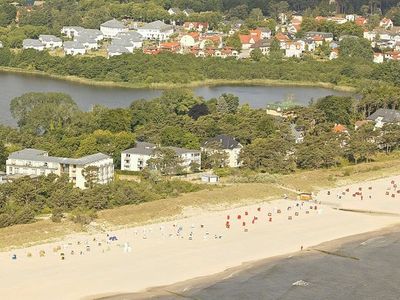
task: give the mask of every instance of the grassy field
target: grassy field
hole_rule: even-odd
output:
[[[210,187],[210,189],[179,196],[136,205],[130,205],[99,212],[96,222],[99,226],[105,226],[112,228],[150,223],[159,220],[168,220],[193,213],[197,213],[201,210],[221,210],[228,207],[243,205],[280,198],[283,194],[287,194],[291,197],[296,197],[295,193],[290,191],[297,190],[311,192],[330,187],[338,186],[400,174],[400,154],[390,156],[380,155],[375,162],[371,163],[324,170],[306,171],[299,171],[293,174],[275,176],[273,182],[263,183],[249,183],[229,184],[229,179],[224,186]],[[47,219],[31,224],[14,226],[0,229],[0,249],[12,246],[16,247],[24,245],[46,241],[64,236],[69,233],[82,231],[86,229],[67,221],[60,223],[53,223]]]

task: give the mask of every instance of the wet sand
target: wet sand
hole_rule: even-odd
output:
[[[400,299],[400,262],[399,258],[400,248],[400,225],[369,233],[352,236],[321,244],[307,250],[288,255],[267,259],[233,268],[212,276],[190,280],[169,286],[154,288],[144,293],[128,294],[99,298],[103,300],[127,300],[150,299],[164,300],[185,299],[211,300],[248,299],[272,300],[277,299],[294,299],[298,300],[321,299],[339,300],[348,299],[382,299],[386,300]]]

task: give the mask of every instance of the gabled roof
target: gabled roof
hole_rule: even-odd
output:
[[[396,123],[400,122],[400,111],[391,109],[381,109],[383,108],[379,109],[368,117],[367,120],[375,121],[379,118],[381,118],[381,121],[387,123]]]
[[[169,30],[173,28],[173,26],[165,24],[165,23],[159,20],[149,23],[146,24],[140,28],[138,29],[145,29],[152,30],[150,29],[164,31]]]
[[[39,40],[41,40],[43,42],[60,42],[63,41],[59,38],[53,35],[39,35]]]
[[[123,45],[117,45],[111,44],[113,45],[109,45],[107,49],[108,53],[119,53],[123,54],[124,53],[130,53],[128,49],[125,47],[129,45],[121,46]]]
[[[221,134],[222,135],[218,135],[213,138],[210,139],[203,143],[203,147],[206,148],[207,148],[207,146],[214,143],[218,143],[222,148],[222,149],[226,149],[229,150],[237,148],[241,148],[241,146],[239,142],[237,141],[232,137],[227,135]]]
[[[81,42],[75,41],[68,41],[64,42],[63,48],[66,49],[85,49],[85,47]]]
[[[76,158],[68,158],[48,156],[48,153],[45,151],[34,149],[27,148],[20,151],[14,152],[9,155],[9,159],[15,159],[31,161],[47,162],[56,163],[68,164],[81,165],[85,165],[96,162],[100,160],[108,159],[111,157],[102,153],[98,153],[90,155],[75,159]]]
[[[121,22],[115,19],[113,19],[108,21],[107,21],[103,23],[100,25],[101,27],[116,28],[122,29],[125,28],[124,24]]]
[[[43,45],[39,40],[35,39],[24,39],[23,42],[23,47],[43,47]]]

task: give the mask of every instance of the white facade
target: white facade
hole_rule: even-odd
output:
[[[119,33],[128,31],[128,28],[124,26],[124,24],[114,19],[112,20],[110,20],[100,25],[100,30],[105,38],[112,38],[119,34]]]
[[[57,37],[50,35],[40,35],[39,37],[39,41],[43,44],[45,48],[50,49],[58,48],[62,47],[63,43],[61,39]]]
[[[86,167],[93,166],[98,167],[97,176],[94,183],[99,184],[106,184],[112,181],[114,177],[114,171],[113,160],[109,156],[100,153],[83,157],[78,159],[74,159],[48,156],[48,152],[34,149],[26,149],[11,153],[6,163],[6,171],[7,175],[38,176],[46,176],[50,174],[55,174],[59,176],[63,175],[67,175],[72,183],[77,187],[83,189],[87,188],[87,182],[83,172]]]
[[[156,22],[149,23],[145,25],[142,27],[138,28],[137,32],[142,35],[144,39],[151,40],[155,40],[164,41],[169,39],[169,38],[174,32],[173,26],[165,24],[164,22],[160,21],[154,21]]]
[[[78,36],[80,31],[83,31],[84,29],[83,27],[77,26],[65,26],[61,29],[61,33],[69,38],[73,38],[74,36]]]
[[[241,167],[242,163],[240,159],[240,153],[243,147],[242,145],[233,138],[229,136],[225,135],[218,135],[215,137],[210,139],[204,143],[201,148],[201,151],[211,154],[216,151],[220,151],[222,150],[227,154],[227,158],[226,165],[232,168]],[[216,149],[215,147],[216,145],[220,146]]]
[[[71,42],[69,41],[64,43],[64,53],[67,55],[74,55],[72,56],[79,55],[83,55],[86,53],[86,49],[84,45],[78,42]]]
[[[42,51],[46,48],[45,47],[39,40],[31,39],[27,39],[23,40],[23,49],[33,49],[38,51]]]
[[[135,147],[124,151],[121,154],[121,170],[132,171],[141,171],[148,166],[147,165],[148,160],[154,157],[154,153],[157,146],[154,144],[149,143],[137,142]],[[200,151],[173,147],[169,147],[167,148],[173,150],[176,154],[181,160],[180,166],[186,171],[188,172],[193,164],[198,164],[200,169],[201,163],[201,155]]]

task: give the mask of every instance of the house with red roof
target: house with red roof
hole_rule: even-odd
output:
[[[387,18],[383,18],[380,22],[379,26],[388,30],[393,28],[393,23],[391,19]]]

